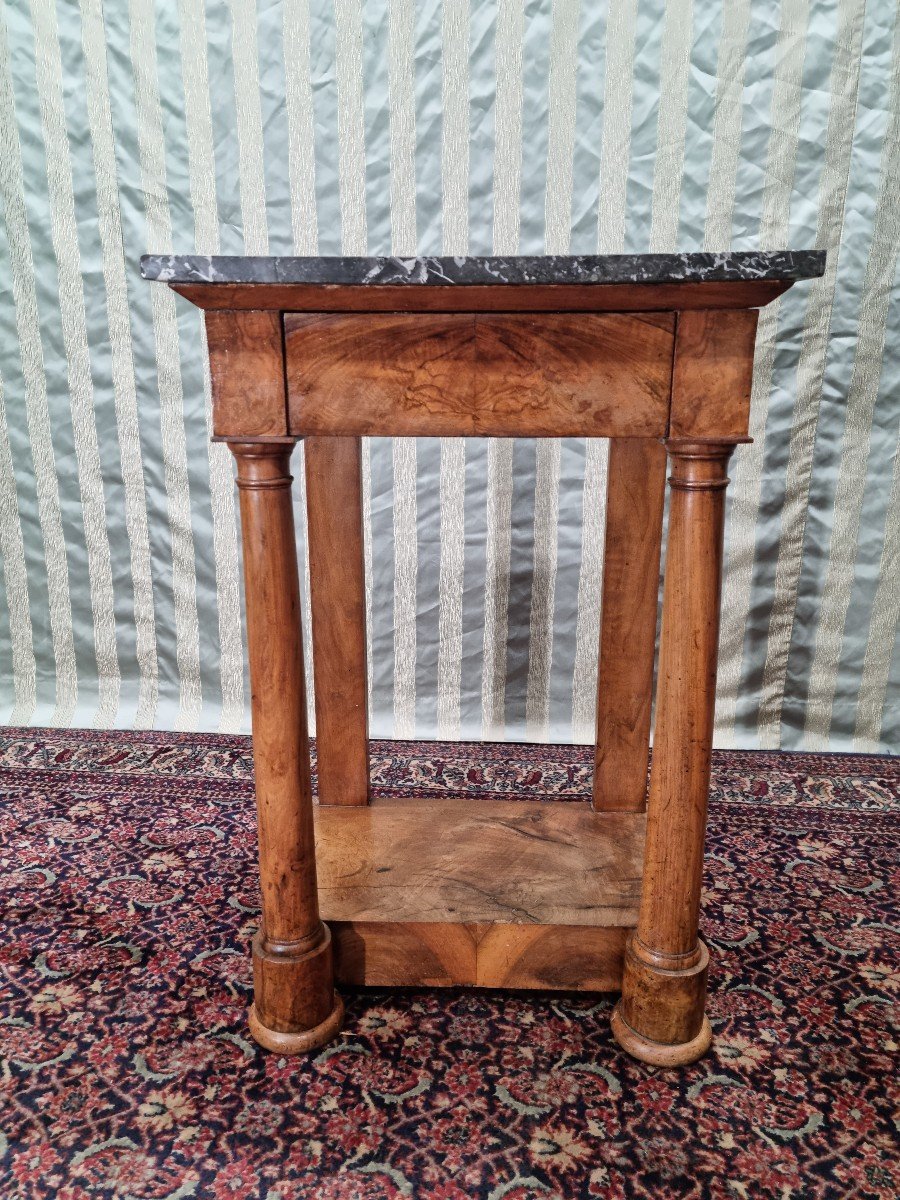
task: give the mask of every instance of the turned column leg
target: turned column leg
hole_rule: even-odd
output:
[[[694,1062],[708,1050],[712,1033],[704,1011],[709,952],[697,937],[714,713],[726,469],[733,444],[668,441],[671,469],[671,493],[658,685],[642,893],[637,927],[627,946],[621,998],[613,1014],[612,1029],[618,1043],[636,1058],[662,1067]]]
[[[299,589],[289,467],[293,442],[250,443],[233,441],[228,443],[236,459],[241,515],[252,708],[253,741],[258,822],[262,910],[260,930],[253,942],[254,1002],[249,1015],[250,1032],[260,1045],[283,1054],[305,1052],[326,1043],[339,1031],[343,1015],[342,1003],[334,991],[330,932],[319,918],[313,816],[300,619]]]

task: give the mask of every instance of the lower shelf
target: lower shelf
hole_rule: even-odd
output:
[[[337,978],[344,983],[383,986],[471,986],[599,991],[619,988],[625,936],[637,921],[645,821],[641,813],[595,813],[585,804],[431,799],[377,800],[367,807],[332,807],[317,809],[317,864],[322,915],[333,931]]]

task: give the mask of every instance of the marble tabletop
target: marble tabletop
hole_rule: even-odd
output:
[[[144,279],[175,284],[297,284],[358,286],[439,285],[657,284],[759,281],[793,281],[821,276],[825,268],[825,251],[801,251],[694,253],[584,256],[442,257],[282,257],[146,255],[141,258],[141,273]]]

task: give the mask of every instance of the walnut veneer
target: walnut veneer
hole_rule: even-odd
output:
[[[800,279],[822,274],[825,255],[784,253],[525,259],[260,259],[146,258],[143,270],[206,309],[215,432],[234,452],[241,506],[262,893],[262,922],[253,946],[255,997],[249,1026],[258,1043],[283,1054],[310,1050],[334,1037],[343,1016],[333,983],[622,990],[611,1027],[624,1050],[659,1067],[691,1062],[707,1051],[712,1035],[704,1010],[709,955],[698,933],[715,687],[726,470],[734,446],[747,440],[757,310]],[[368,793],[366,650],[360,436],[611,437],[598,687],[596,761],[592,805],[460,800],[372,801]],[[298,438],[305,438],[318,755],[319,808],[312,799],[289,459]],[[651,776],[647,786],[663,511],[668,463],[670,502]]]

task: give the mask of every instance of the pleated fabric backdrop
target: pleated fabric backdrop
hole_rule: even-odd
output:
[[[208,444],[209,390],[201,316],[185,302],[137,277],[142,251],[247,254],[575,253],[826,247],[826,277],[797,287],[761,315],[750,446],[736,454],[729,514],[717,727],[720,745],[900,749],[900,454],[900,303],[894,290],[900,244],[900,31],[892,0],[442,0],[4,0],[0,11],[0,718],[13,722],[237,729],[248,727],[238,543],[229,452]],[[398,440],[365,444],[372,729],[376,735],[590,740],[593,727],[607,451],[604,442]]]

